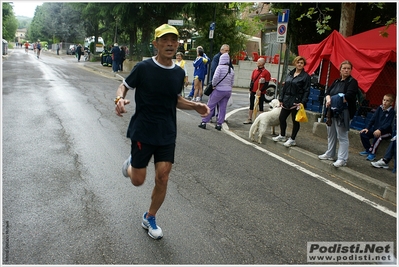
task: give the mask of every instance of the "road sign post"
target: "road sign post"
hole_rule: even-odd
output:
[[[280,43],[284,43],[286,42],[286,38],[288,26],[289,13],[289,9],[285,9],[287,10],[284,10],[280,13],[278,15],[277,35],[277,42]]]
[[[209,39],[213,39],[214,35],[215,26],[215,22],[213,22],[210,24]]]
[[[283,45],[286,41],[286,37],[287,33],[289,16],[289,9],[282,10],[282,12],[279,12],[278,16],[277,35],[277,42],[280,43],[280,54],[278,62],[278,70],[277,85],[277,89],[279,92],[281,83],[280,80],[280,62],[282,55],[282,49]],[[277,94],[276,92],[275,96],[276,98]]]
[[[210,53],[209,55],[211,61],[213,59],[212,55],[213,49],[213,42],[215,27],[216,26],[215,22],[212,22],[210,25],[209,35],[210,43]],[[211,63],[210,61],[207,68],[207,73],[206,84],[209,84],[210,77],[210,73]]]

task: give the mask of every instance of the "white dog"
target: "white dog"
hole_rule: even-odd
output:
[[[279,125],[279,117],[281,110],[280,103],[278,99],[273,99],[269,104],[271,110],[264,112],[257,117],[251,127],[249,131],[249,138],[253,141],[255,141],[254,136],[257,131],[258,131],[258,143],[261,144],[262,142],[261,140],[268,127],[272,127],[273,132],[274,134],[274,127]]]

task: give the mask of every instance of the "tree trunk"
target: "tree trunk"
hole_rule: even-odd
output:
[[[353,32],[353,28],[354,24],[356,9],[356,3],[342,3],[341,8],[341,12],[340,27],[339,32],[345,37],[351,36]]]
[[[137,28],[135,27],[131,27],[129,30],[129,60],[132,60],[134,55],[133,54],[134,51],[136,51],[135,47],[137,47]]]

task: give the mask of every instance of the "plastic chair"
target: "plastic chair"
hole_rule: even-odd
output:
[[[245,60],[246,54],[244,51],[240,51],[239,61],[240,60]]]
[[[280,58],[279,54],[276,54],[273,59],[273,64],[278,64],[279,60],[279,56]]]
[[[256,62],[259,58],[259,54],[256,52],[252,52],[253,57],[253,61],[255,61]]]

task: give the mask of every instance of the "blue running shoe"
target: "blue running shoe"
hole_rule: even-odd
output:
[[[359,153],[359,154],[363,156],[367,156],[371,153],[370,152],[366,150],[367,151],[363,151]]]
[[[143,215],[142,222],[142,226],[143,228],[148,230],[148,234],[151,238],[156,239],[160,239],[163,237],[163,233],[161,228],[160,227],[156,225],[155,216],[149,216],[148,218],[146,217],[148,212],[145,212]]]
[[[371,153],[367,156],[367,160],[369,161],[373,161],[375,159],[376,155]]]

